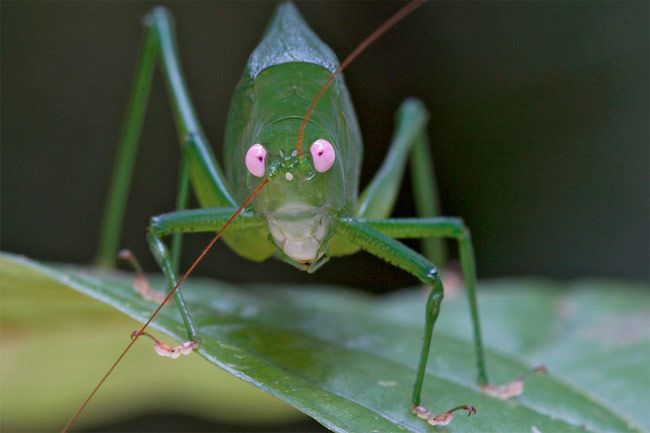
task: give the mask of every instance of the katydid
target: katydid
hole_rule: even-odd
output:
[[[436,415],[421,405],[421,393],[432,335],[443,297],[443,284],[434,263],[444,260],[444,248],[439,238],[452,238],[458,242],[461,265],[470,308],[479,385],[496,396],[505,396],[498,387],[488,385],[475,290],[475,267],[470,233],[460,218],[438,217],[437,195],[426,134],[427,112],[420,100],[407,99],[398,110],[393,142],[381,168],[364,190],[358,195],[362,147],[361,136],[351,100],[341,72],[365,47],[422,4],[420,0],[405,5],[340,64],[331,49],[314,34],[291,3],[280,4],[260,44],[252,53],[233,96],[224,139],[224,171],[217,162],[196,117],[180,67],[171,16],[167,10],[157,7],[146,17],[144,41],[106,209],[106,216],[100,240],[99,262],[106,266],[114,265],[137,146],[155,66],[159,61],[170,95],[181,148],[181,157],[176,211],[153,217],[147,235],[149,246],[168,282],[169,292],[147,323],[134,333],[132,341],[65,427],[65,432],[134,342],[140,337],[163,305],[173,296],[187,330],[188,341],[175,349],[157,342],[158,353],[174,357],[191,351],[200,344],[200,334],[178,287],[221,236],[226,244],[242,257],[259,263],[273,256],[309,273],[317,270],[332,257],[343,256],[364,250],[416,277],[430,288],[425,308],[424,335],[411,401],[412,412],[433,425],[449,424],[455,410],[476,411],[472,406],[464,404]],[[183,233],[218,232],[182,277],[177,271]],[[390,218],[409,156],[418,218]],[[424,254],[419,254],[396,239],[421,238]],[[190,190],[202,208],[186,210]],[[172,236],[170,249],[162,239]],[[505,397],[520,393],[519,387]]]

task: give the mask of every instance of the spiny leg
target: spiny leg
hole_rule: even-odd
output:
[[[119,258],[129,263],[135,272],[136,276],[133,285],[135,290],[146,300],[153,301],[159,303],[163,301],[165,297],[165,293],[152,289],[137,259],[129,249],[122,249],[118,254]],[[167,264],[161,267],[165,272],[166,280],[168,284],[168,290],[172,290],[176,283],[176,279],[169,276],[178,274],[178,270],[182,238],[182,233],[178,232],[173,234],[172,243],[172,251],[170,259],[163,261]],[[181,161],[179,171],[178,191],[177,200],[177,210],[184,210],[187,204],[189,189],[189,169],[184,147],[181,156]],[[181,292],[177,290],[174,294],[174,298],[184,322],[191,340],[196,341],[197,335],[195,326],[192,321],[191,316],[186,306]],[[159,265],[162,261],[157,257]],[[190,135],[188,142],[193,139]],[[160,341],[156,343],[160,346]],[[150,240],[150,247],[152,247]]]
[[[226,223],[236,210],[231,208],[209,209],[184,210],[153,217],[147,235],[147,239],[152,252],[163,272],[170,291],[176,285],[178,278],[173,256],[161,238],[170,235],[176,240],[182,233],[216,232]],[[181,292],[177,290],[173,295],[182,317],[190,341],[199,345],[199,336]],[[229,230],[244,230],[263,225],[263,221],[248,214],[244,213],[230,226]],[[159,354],[169,352],[169,357],[175,357],[188,343],[175,348],[170,352],[166,350],[162,343],[156,340],[156,347]]]
[[[444,243],[439,238],[448,237],[456,239],[459,243],[459,252],[469,305],[473,331],[479,383],[484,391],[500,397],[513,395],[511,384],[501,387],[494,387],[488,384],[483,351],[476,295],[476,275],[473,249],[469,231],[460,219],[448,218],[432,218],[439,214],[438,196],[433,166],[426,135],[426,121],[429,115],[420,101],[411,98],[405,101],[400,107],[396,115],[396,129],[390,149],[380,169],[360,197],[356,214],[361,218],[368,218],[369,223],[374,224],[372,218],[386,218],[393,208],[403,174],[407,154],[410,150],[411,175],[417,214],[425,219],[415,219],[408,223],[412,225],[400,229],[406,235],[386,233],[394,237],[408,237],[421,239],[424,256],[440,266],[444,265],[446,257]],[[432,221],[433,225],[428,226],[429,233],[420,233],[418,225],[420,221]],[[392,226],[391,230],[397,230],[391,219],[383,225]],[[376,220],[379,224],[384,221]]]
[[[190,179],[189,174],[189,162],[187,156],[187,150],[195,140],[194,134],[187,137],[186,144],[183,148],[180,165],[179,176],[177,202],[177,210],[180,211],[186,209],[189,196]],[[161,264],[161,260],[156,256],[156,260],[163,271],[168,285],[168,290],[173,290],[177,282],[177,278],[181,251],[183,233],[180,231],[172,234],[171,261],[169,264],[170,268],[168,272]],[[174,291],[174,299],[180,313],[188,334],[189,340],[193,342],[197,345],[200,343],[196,327],[192,320],[191,315],[187,307],[181,290]],[[151,249],[154,249],[149,231],[147,238]]]
[[[166,293],[157,291],[152,288],[136,258],[130,250],[124,249],[117,254],[119,258],[128,262],[132,267],[136,273],[136,278],[134,282],[134,288],[144,299],[154,301],[157,303],[163,302]],[[186,209],[189,193],[189,166],[185,150],[188,147],[184,147],[182,152],[179,170],[178,192],[177,199],[177,211]],[[182,240],[182,232],[177,232],[172,235],[171,260],[171,269],[174,275],[178,275],[178,268],[179,264]],[[174,296],[179,310],[188,329],[195,329],[188,311],[180,291],[175,291]],[[175,282],[167,278],[168,286],[169,291],[174,287]],[[191,145],[193,141],[193,136],[189,136],[187,142],[187,146]]]
[[[432,217],[440,215],[438,195],[433,165],[426,133],[426,126],[429,115],[422,102],[414,98],[409,98],[402,103],[395,115],[395,130],[389,150],[380,168],[364,191],[360,196],[356,211],[357,218],[387,218],[393,210],[403,176],[409,154],[412,183],[417,215],[421,217]],[[421,239],[424,256],[441,267],[445,265],[446,253],[443,240],[431,238]]]
[[[189,172],[189,163],[187,155],[187,150],[195,140],[195,136],[191,135],[186,138],[186,143],[181,154],[181,158],[179,170],[179,178],[178,182],[176,210],[181,211],[186,209],[189,196],[190,179]],[[178,274],[182,242],[182,232],[177,232],[172,235],[171,260],[172,258],[172,269],[175,274]]]
[[[484,393],[502,399],[507,399],[519,395],[523,392],[523,383],[524,375],[505,385],[497,386],[489,384],[486,370],[476,295],[476,276],[474,254],[469,230],[460,218],[442,217],[434,218],[403,218],[372,220],[364,221],[370,226],[388,236],[395,238],[417,238],[432,237],[457,239],[459,246],[459,252],[468,301],[470,308],[470,315],[472,323],[476,359],[478,375],[477,381]],[[542,367],[535,367],[530,372],[542,372],[546,370]]]
[[[412,182],[412,186],[417,216],[423,218],[440,216],[439,198],[432,157],[425,127],[422,127],[415,139],[410,158],[410,170]],[[446,264],[447,254],[444,242],[439,239],[431,238],[421,238],[423,255],[438,266],[443,268]],[[418,104],[410,101],[409,111],[404,111],[402,116],[410,115],[410,111],[425,111],[423,104],[416,100]]]
[[[140,136],[156,63],[159,55],[162,74],[166,81],[182,151],[182,157],[188,159],[192,178],[201,185],[199,198],[203,205],[215,207],[236,207],[236,203],[231,196],[220,168],[208,144],[195,113],[178,60],[178,56],[171,16],[163,7],[156,7],[147,16],[144,22],[145,31],[134,83],[122,133],[104,216],[104,222],[100,236],[99,248],[97,262],[102,266],[113,267],[120,241],[120,235]]]
[[[116,255],[129,187],[132,176],[136,153],[155,66],[159,55],[161,70],[166,81],[181,146],[181,157],[176,208],[180,210],[186,207],[189,195],[190,177],[200,184],[199,200],[204,204],[226,207],[235,207],[235,203],[227,189],[222,173],[211,152],[194,111],[179,63],[171,15],[163,8],[156,7],[145,18],[145,31],[141,56],[124,127],[105,214],[105,222],[101,233],[98,260],[103,266],[112,266]],[[180,256],[182,236],[181,232],[173,235],[171,253],[161,260],[161,247],[155,239],[149,239],[150,248],[158,254],[157,259],[164,272],[171,290],[176,280]],[[180,291],[175,291],[174,297],[191,339],[196,339],[197,333]]]
[[[162,241],[152,238],[150,232],[147,237],[150,248],[165,276],[168,291],[172,290],[177,282],[178,271],[182,241],[182,232],[178,231],[172,234],[171,255]],[[156,347],[159,354],[169,353],[171,357],[177,357],[180,353],[185,354],[197,347],[199,343],[198,333],[180,289],[174,292],[174,300],[188,333],[188,337],[194,344],[188,347],[170,348],[156,339]],[[189,195],[190,180],[188,159],[185,151],[194,143],[194,136],[190,135],[187,139],[186,144],[182,149],[179,171],[177,201],[176,205],[179,212],[186,208]],[[145,299],[150,298],[158,303],[164,299],[165,294],[153,290],[133,255],[127,250],[121,250],[119,256],[130,261],[134,266],[137,272],[136,280],[133,285]]]
[[[163,241],[153,232],[149,231],[147,235],[147,239],[150,248],[158,264],[163,271],[168,286],[168,290],[172,290],[175,286],[177,282],[177,274],[174,269],[173,259]],[[180,290],[177,290],[174,294],[174,299],[177,305],[188,334],[188,338],[192,341],[198,343],[198,333],[196,327],[193,322],[189,311],[186,305]]]
[[[411,409],[414,414],[425,419],[432,425],[445,425],[452,421],[454,410],[466,410],[470,415],[476,411],[471,405],[461,405],[437,415],[424,408],[421,404],[421,395],[429,353],[433,329],[439,313],[440,305],[444,295],[442,282],[435,267],[424,257],[398,241],[389,237],[362,221],[354,218],[341,218],[336,221],[335,230],[337,234],[354,244],[374,255],[410,273],[415,276],[431,288],[426,305],[424,334],[422,347],[411,402]]]
[[[109,197],[106,203],[102,228],[100,234],[97,262],[100,266],[113,267],[119,246],[120,236],[126,207],[126,203],[131,182],[136,156],[138,143],[143,123],[157,55],[156,36],[152,31],[148,30],[144,36],[139,60],[137,68],[137,73],[127,111],[126,120],[121,133],[119,149],[109,191]]]
[[[365,222],[380,232],[393,238],[452,238],[458,240],[461,264],[470,310],[473,332],[478,375],[478,382],[481,386],[486,385],[488,381],[485,364],[476,294],[476,276],[473,249],[469,231],[465,226],[462,220],[458,218],[442,217],[434,218],[403,218],[368,220]]]
[[[122,260],[128,262],[136,273],[135,281],[133,283],[134,288],[144,299],[158,303],[162,302],[165,298],[165,293],[152,289],[150,284],[135,255],[129,249],[123,249],[118,253],[118,257]],[[176,208],[178,211],[183,210],[187,207],[187,202],[189,194],[190,179],[189,178],[189,168],[184,150],[181,154],[181,160],[178,179],[178,193],[176,201]],[[177,232],[172,235],[172,242],[170,264],[172,273],[177,276],[180,258],[182,239],[182,232]],[[189,312],[185,306],[182,293],[179,291],[174,292],[174,298],[185,323],[188,329],[195,329]],[[176,282],[175,280],[170,280],[167,271],[165,274],[168,285],[168,290],[172,290]],[[191,135],[188,139],[188,146],[194,140]]]

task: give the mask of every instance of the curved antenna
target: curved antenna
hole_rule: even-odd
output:
[[[145,330],[159,313],[163,307],[171,298],[186,279],[203,259],[223,234],[227,228],[238,215],[244,210],[269,182],[269,178],[265,178],[252,192],[234,213],[230,217],[184,273],[173,288],[167,295],[147,321],[139,330],[132,333],[132,339],[91,392],[71,418],[63,429],[61,433],[67,433],[73,425],[79,416],[98,391],[140,336],[144,335]]]
[[[308,108],[303,118],[299,131],[296,147],[298,157],[302,157],[302,145],[304,133],[306,125],[318,102],[325,92],[331,85],[337,76],[362,52],[392,27],[422,5],[427,0],[412,0],[386,21],[352,51],[329,77],[316,94]]]

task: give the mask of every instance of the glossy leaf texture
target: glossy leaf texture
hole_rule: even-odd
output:
[[[413,288],[385,297],[372,297],[339,287],[320,287],[259,285],[237,286],[199,278],[189,280],[183,290],[204,338],[199,354],[221,368],[287,402],[335,432],[497,432],[625,432],[650,431],[650,375],[646,364],[650,356],[650,309],[647,289],[618,282],[582,282],[563,284],[541,280],[501,280],[480,283],[480,302],[491,381],[504,384],[534,364],[543,363],[550,369],[549,375],[529,377],[524,394],[508,402],[482,395],[473,381],[476,375],[469,331],[470,326],[463,294],[450,294],[444,302],[439,325],[436,330],[424,389],[422,402],[436,412],[461,403],[476,405],[479,414],[472,417],[457,416],[450,426],[435,429],[409,413],[409,402],[421,338],[425,291]],[[4,255],[0,263],[4,287],[36,273],[115,307],[136,320],[144,321],[155,307],[134,293],[130,279],[120,274],[68,266],[47,266],[16,256]],[[185,332],[174,308],[165,308],[153,326],[178,341],[184,339]],[[160,278],[152,277],[153,284],[161,284]],[[89,389],[96,377],[89,377]],[[93,350],[91,345],[78,350]]]

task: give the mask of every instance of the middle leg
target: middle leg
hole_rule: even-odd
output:
[[[439,314],[441,302],[443,298],[443,284],[434,265],[424,257],[398,241],[387,236],[363,221],[358,219],[350,218],[339,218],[335,226],[337,234],[370,253],[408,272],[419,279],[431,289],[426,303],[424,336],[411,401],[411,409],[414,414],[424,419],[432,425],[446,425],[451,421],[456,410],[464,410],[471,414],[475,412],[474,407],[467,405],[461,405],[436,415],[421,405],[421,397],[433,330]]]

